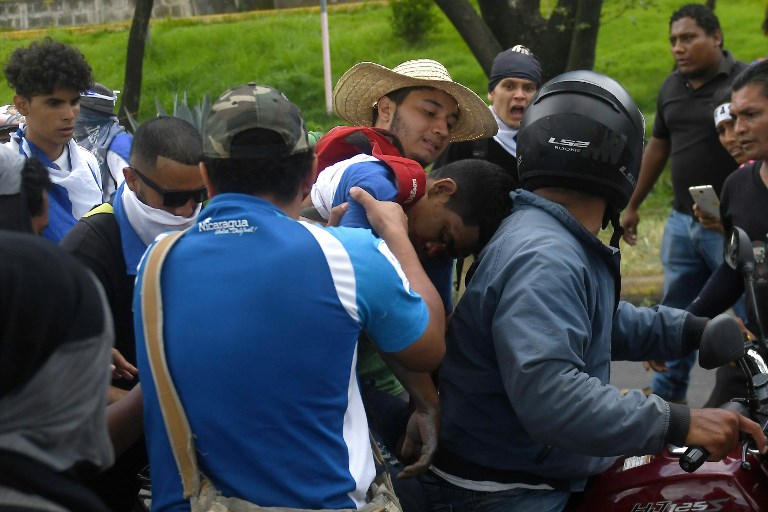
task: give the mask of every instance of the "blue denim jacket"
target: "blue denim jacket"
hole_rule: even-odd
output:
[[[514,209],[479,256],[480,262],[467,290],[456,307],[447,341],[447,353],[439,374],[442,415],[441,451],[482,467],[501,471],[510,481],[570,490],[583,490],[586,477],[603,471],[618,455],[660,452],[665,444],[670,420],[686,421],[687,409],[673,409],[659,397],[632,392],[624,396],[610,384],[610,360],[646,360],[679,355],[686,312],[668,308],[637,308],[625,302],[616,303],[619,251],[600,242],[561,206],[522,189],[512,193]],[[439,456],[435,465],[445,472],[456,474],[441,464]]]

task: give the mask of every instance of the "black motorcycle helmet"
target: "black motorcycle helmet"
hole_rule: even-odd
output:
[[[645,125],[644,118],[629,94],[619,83],[607,76],[592,71],[580,70],[564,73],[545,83],[533,98],[523,117],[518,134],[518,169],[521,187],[527,190],[534,190],[541,187],[560,187],[578,190],[605,198],[609,202],[603,228],[611,220],[617,227],[619,212],[626,207],[637,182],[644,145]]]

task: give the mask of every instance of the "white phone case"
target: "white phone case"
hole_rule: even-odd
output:
[[[702,211],[718,218],[720,218],[720,213],[719,209],[720,203],[718,198],[711,185],[703,185],[688,187],[691,195],[696,203]]]

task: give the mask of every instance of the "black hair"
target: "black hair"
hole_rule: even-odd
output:
[[[410,93],[417,90],[434,90],[435,88],[427,86],[412,86],[410,87],[406,87],[394,90],[384,95],[394,102],[398,106],[402,104]],[[371,126],[375,125],[378,119],[378,102],[372,108],[372,117]]]
[[[710,8],[703,4],[687,4],[676,10],[672,15],[669,22],[670,27],[675,22],[686,17],[690,17],[704,30],[706,34],[712,36],[719,30],[721,34],[721,49],[724,42],[720,25],[719,20],[715,14]]]
[[[737,91],[751,84],[758,84],[762,86],[763,94],[768,98],[768,60],[765,61],[757,62],[750,65],[735,78],[732,85],[732,91]]]
[[[456,183],[456,191],[445,206],[459,215],[466,225],[479,227],[479,244],[478,251],[489,241],[503,219],[511,213],[512,205],[510,193],[515,187],[515,181],[509,173],[501,167],[488,161],[477,159],[467,159],[456,161],[431,171],[428,176],[431,180],[450,178]]]
[[[50,94],[57,88],[73,89],[82,93],[92,85],[93,81],[91,68],[80,51],[71,46],[46,37],[41,41],[32,42],[28,47],[19,47],[15,49],[7,61],[3,69],[8,84],[16,93],[29,99],[36,95],[45,94]]]
[[[43,191],[47,190],[52,184],[46,167],[34,157],[26,158],[21,171],[22,183],[22,187],[26,200],[27,210],[31,218],[43,214]]]
[[[203,161],[207,169],[208,177],[217,193],[238,193],[252,195],[273,195],[277,200],[288,201],[295,197],[301,184],[311,171],[314,155],[312,149],[291,155],[268,152],[262,157],[234,158],[214,158],[203,156]],[[283,138],[273,130],[257,128],[238,133],[232,140],[231,148],[247,146],[272,146],[285,144]]]
[[[187,121],[176,117],[158,116],[143,123],[138,129],[134,135],[130,153],[130,160],[132,165],[139,161],[154,167],[158,157],[164,157],[184,165],[196,165],[200,162],[202,154],[202,137],[195,127]],[[154,170],[148,168],[147,171]]]

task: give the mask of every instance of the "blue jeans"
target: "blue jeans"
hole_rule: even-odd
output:
[[[456,486],[444,480],[431,472],[427,472],[419,477],[429,502],[430,512],[526,512],[530,511],[543,512],[561,512],[567,504],[570,495],[569,491],[549,490],[515,489],[506,491],[490,492],[473,491]]]
[[[661,248],[661,259],[664,271],[664,284],[662,305],[684,309],[695,299],[712,273],[723,262],[723,237],[718,233],[705,229],[689,215],[672,210],[665,225]],[[696,361],[696,351],[677,360],[667,361],[668,371],[655,374],[652,385],[653,392],[668,400],[680,401],[686,399],[690,371]],[[734,305],[734,309],[740,317],[744,310]]]

